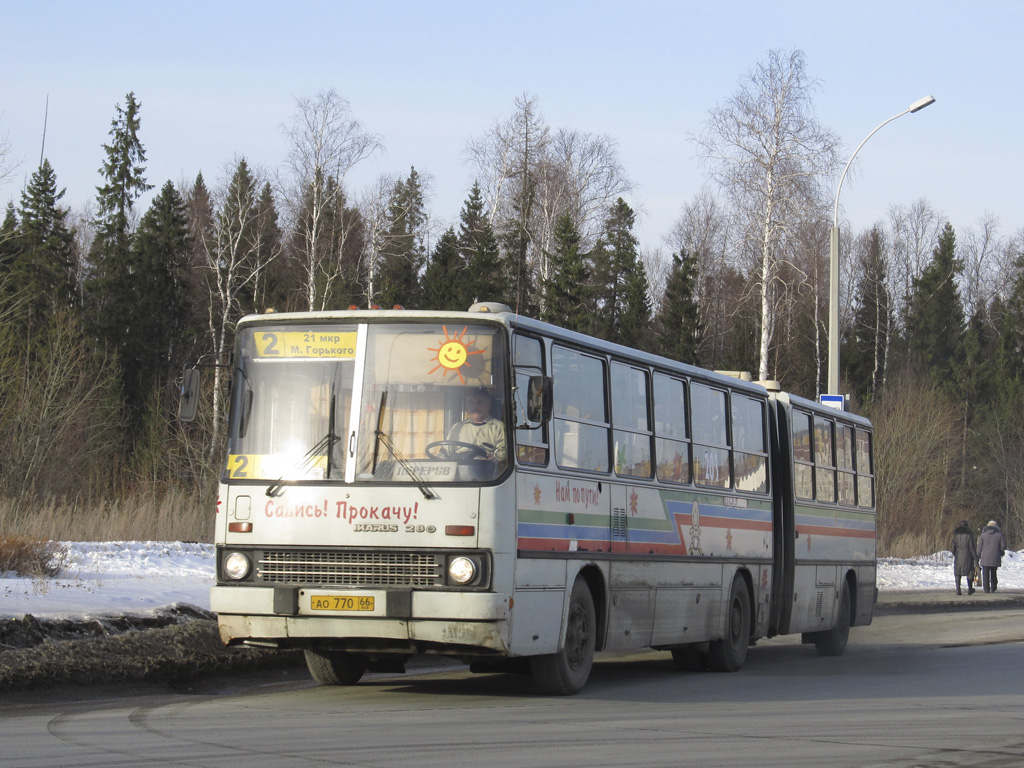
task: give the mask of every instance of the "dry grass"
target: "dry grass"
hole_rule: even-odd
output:
[[[949,547],[948,543],[941,545],[936,544],[934,536],[921,532],[915,533],[905,533],[895,536],[891,542],[880,538],[877,543],[878,557],[911,558],[933,553]]]
[[[21,576],[34,577],[53,577],[62,572],[68,555],[68,548],[57,542],[13,535],[0,537],[0,573],[13,572]]]
[[[75,500],[53,499],[29,502],[0,498],[0,536],[43,542],[82,541],[212,541],[214,513],[212,502],[204,501],[199,495],[171,491],[158,493],[140,493],[119,499],[89,503]]]

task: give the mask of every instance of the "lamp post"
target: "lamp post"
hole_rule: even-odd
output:
[[[830,290],[828,380],[828,393],[839,395],[839,232],[838,223],[839,195],[847,173],[856,155],[864,145],[877,131],[890,122],[908,113],[914,113],[934,103],[935,99],[929,95],[913,103],[905,110],[885,120],[869,133],[852,154],[844,169],[837,188],[835,197],[833,225],[830,234]]]

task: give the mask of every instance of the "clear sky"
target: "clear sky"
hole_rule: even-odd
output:
[[[0,204],[16,199],[39,159],[47,97],[49,104],[45,151],[74,208],[93,198],[114,109],[133,90],[141,104],[141,133],[150,184],[191,180],[201,171],[209,186],[216,186],[239,155],[271,173],[282,169],[289,147],[281,129],[294,114],[296,98],[334,87],[369,131],[380,134],[388,151],[363,164],[350,178],[350,192],[358,196],[381,172],[405,176],[412,166],[433,180],[430,213],[440,222],[455,222],[473,180],[464,152],[466,142],[512,114],[517,95],[533,94],[548,125],[606,135],[617,143],[621,161],[637,187],[627,200],[641,215],[637,233],[644,248],[656,248],[706,178],[688,136],[703,129],[710,109],[730,98],[742,77],[773,49],[805,51],[806,73],[821,82],[814,103],[817,118],[843,138],[845,159],[876,125],[930,93],[937,103],[885,126],[859,151],[856,174],[847,178],[840,200],[849,226],[857,232],[883,219],[890,206],[925,198],[959,230],[976,225],[982,215],[997,215],[1004,236],[1024,228],[1024,185],[1021,180],[1024,103],[1012,95],[1024,70],[1024,1],[862,0],[855,2],[622,0],[489,2],[485,0],[226,2],[52,1],[0,0],[0,133],[22,165],[0,192]]]

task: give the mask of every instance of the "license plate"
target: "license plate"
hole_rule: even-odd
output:
[[[373,612],[375,606],[375,596],[327,595],[313,595],[311,597],[311,609],[317,611]]]

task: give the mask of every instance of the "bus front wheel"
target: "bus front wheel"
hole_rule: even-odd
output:
[[[711,642],[707,659],[709,668],[717,672],[734,672],[741,668],[745,660],[750,638],[750,595],[745,581],[740,575],[736,575],[732,584],[729,601],[726,607],[726,634],[724,638]]]
[[[553,654],[534,657],[530,660],[534,683],[542,693],[553,695],[572,695],[578,693],[585,686],[592,668],[596,644],[596,613],[593,598],[588,586],[582,578],[577,578],[571,593],[564,648]]]
[[[361,656],[339,651],[319,651],[305,650],[305,657],[306,663],[310,674],[314,681],[321,685],[353,685],[361,679],[367,668],[367,661]]]

